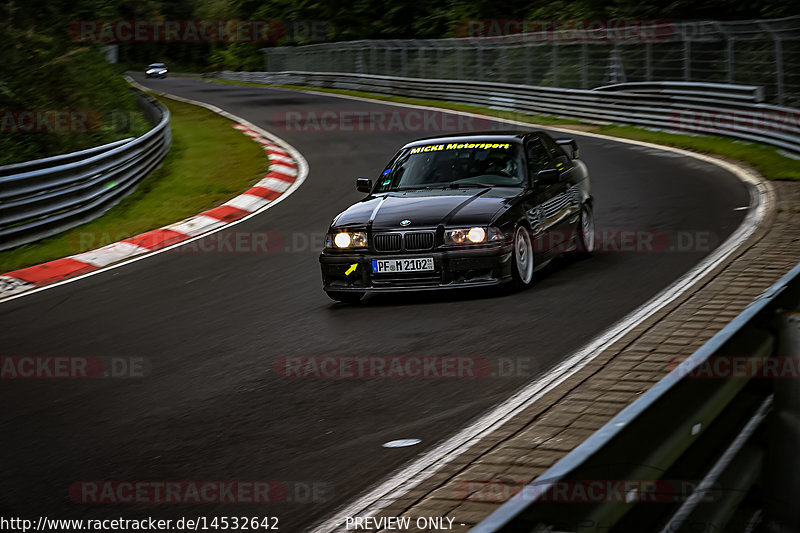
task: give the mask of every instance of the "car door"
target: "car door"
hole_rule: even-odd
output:
[[[554,228],[560,236],[570,237],[572,232],[576,227],[581,205],[581,192],[578,185],[580,170],[562,148],[546,135],[542,135],[541,139],[553,161],[555,167],[560,173],[560,179],[563,186],[560,188],[557,208],[559,212]]]
[[[534,250],[545,258],[557,253],[559,244],[563,240],[557,231],[561,218],[564,214],[560,204],[563,200],[566,187],[563,182],[545,183],[536,178],[540,171],[556,168],[556,164],[550,152],[538,136],[526,140],[525,148],[529,174],[533,184],[531,199],[526,214],[529,223],[532,230]]]

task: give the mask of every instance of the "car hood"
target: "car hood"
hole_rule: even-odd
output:
[[[373,230],[385,231],[390,230],[436,227],[441,224],[448,226],[489,224],[503,207],[508,205],[512,199],[521,193],[521,189],[515,188],[496,187],[487,189],[435,190],[394,192],[383,195],[371,196],[352,206],[335,218],[332,228],[364,228],[371,224]],[[411,222],[404,226],[399,223],[407,219]]]

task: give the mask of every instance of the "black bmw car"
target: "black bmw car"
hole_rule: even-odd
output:
[[[445,289],[511,284],[521,289],[532,285],[534,272],[565,252],[591,253],[594,247],[594,223],[588,169],[578,157],[577,145],[573,139],[552,139],[546,132],[496,132],[427,138],[407,144],[393,157],[374,184],[368,178],[357,178],[357,190],[369,194],[333,219],[320,260],[324,289],[333,300],[355,303],[367,293]]]

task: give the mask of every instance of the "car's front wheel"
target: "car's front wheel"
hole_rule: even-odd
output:
[[[514,287],[518,289],[525,289],[529,287],[533,284],[534,265],[534,252],[529,230],[523,226],[519,226],[515,229],[512,265],[512,277]]]
[[[337,291],[326,291],[329,297],[334,300],[340,302],[353,304],[358,303],[362,300],[364,296],[364,292]]]

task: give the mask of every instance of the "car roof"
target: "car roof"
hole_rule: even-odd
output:
[[[510,131],[495,131],[473,132],[461,134],[448,134],[418,139],[406,144],[404,148],[428,144],[432,141],[438,142],[457,143],[474,142],[478,140],[496,143],[502,142],[507,143],[511,142],[516,143],[521,142],[524,137],[533,133],[540,134],[544,132],[534,131],[508,130]]]
[[[163,63],[152,63],[148,66],[165,66],[165,64]]]

